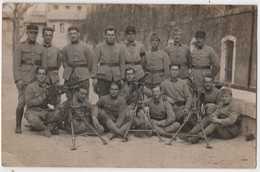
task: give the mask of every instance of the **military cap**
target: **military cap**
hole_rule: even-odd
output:
[[[72,30],[77,30],[75,31],[79,32],[79,28],[76,26],[71,26],[68,28],[68,32]]]
[[[134,26],[127,26],[125,30],[125,34],[127,34],[127,33],[132,31],[132,32],[136,33],[136,30]]]
[[[43,35],[45,31],[50,31],[54,32],[54,29],[50,27],[47,27],[47,26],[43,28],[42,33]]]
[[[205,38],[206,36],[206,32],[204,31],[196,31],[196,33],[195,37],[200,37]]]
[[[28,25],[27,28],[27,32],[37,32],[38,34],[38,26],[34,25]]]
[[[222,96],[224,94],[228,94],[232,95],[232,90],[229,88],[222,88],[221,90]]]
[[[152,33],[151,38],[150,36],[150,41],[154,39],[158,39],[156,40],[160,41],[160,39],[158,35],[156,34],[158,33]]]

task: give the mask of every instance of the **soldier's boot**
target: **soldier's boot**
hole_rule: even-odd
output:
[[[203,132],[199,132],[201,133],[198,133],[198,137],[191,137],[187,140],[193,144],[195,144],[199,142],[200,140],[204,139],[204,137]],[[216,129],[217,125],[218,124],[211,124],[206,128],[204,130],[206,136],[210,135],[215,129]]]
[[[22,133],[21,126],[23,116],[24,110],[24,108],[17,108],[16,111],[16,126],[15,133],[17,134],[21,134]]]
[[[115,135],[119,135],[120,137],[124,137],[124,134],[116,124],[111,120],[107,120],[106,124],[109,129],[112,130],[113,134],[113,135],[110,136],[109,134],[109,138],[110,140],[114,138],[115,137],[117,136]]]

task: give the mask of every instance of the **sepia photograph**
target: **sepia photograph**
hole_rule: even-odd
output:
[[[2,2],[2,64],[1,161],[3,168],[24,167],[73,167],[96,168],[178,168],[255,169],[257,165],[257,47],[258,4],[252,4],[171,4],[127,3],[70,3],[54,2],[48,3],[36,2]]]

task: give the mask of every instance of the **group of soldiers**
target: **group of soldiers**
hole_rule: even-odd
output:
[[[36,40],[38,33],[38,26],[30,25],[27,28],[27,39],[16,48],[13,58],[13,70],[14,78],[18,91],[18,105],[16,109],[16,126],[15,133],[22,134],[21,125],[23,114],[30,124],[30,129],[39,131],[47,137],[58,134],[60,129],[71,132],[73,123],[73,133],[93,133],[93,128],[100,134],[106,131],[109,139],[116,137],[124,137],[126,131],[130,128],[152,128],[162,136],[171,138],[191,112],[194,99],[193,92],[195,88],[204,94],[202,110],[203,114],[202,124],[206,134],[225,139],[231,139],[239,134],[238,121],[240,113],[240,106],[233,100],[231,89],[225,88],[219,89],[213,86],[214,79],[220,69],[219,59],[214,50],[204,43],[206,35],[205,31],[197,31],[195,35],[196,39],[196,46],[191,52],[188,46],[182,42],[183,31],[177,27],[173,32],[174,43],[163,50],[159,48],[160,38],[157,33],[152,33],[150,37],[151,50],[147,51],[144,46],[135,39],[136,29],[133,25],[125,28],[126,40],[120,43],[115,43],[117,29],[111,25],[105,28],[104,42],[100,43],[92,50],[88,45],[81,41],[79,28],[75,26],[70,26],[67,31],[71,42],[61,50],[52,44],[54,29],[45,26],[42,31],[43,45],[38,44]],[[66,91],[67,100],[62,102],[59,94],[50,98],[48,95],[47,88],[60,85],[59,70],[62,64],[64,69],[63,78],[65,84],[81,81],[77,87]],[[196,143],[203,138],[200,125],[190,119],[187,127],[182,128],[186,134],[179,137],[191,143]],[[92,86],[99,99],[96,104],[92,104],[89,100],[90,77],[93,79]],[[197,134],[202,137],[193,137],[192,134]],[[54,108],[50,109],[48,104],[52,104]],[[65,115],[72,112],[72,115]],[[152,135],[153,131],[147,134]],[[85,121],[91,125],[86,125]]]

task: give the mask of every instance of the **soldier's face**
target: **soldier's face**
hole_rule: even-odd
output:
[[[109,91],[110,95],[112,98],[116,98],[118,95],[118,93],[119,89],[117,85],[111,85]]]
[[[126,36],[127,40],[130,42],[134,42],[135,38],[135,33],[132,31],[131,31],[127,33]]]
[[[181,42],[182,36],[182,32],[178,31],[176,32],[174,32],[173,35],[174,42],[178,43]]]
[[[46,70],[44,69],[39,69],[36,74],[36,78],[39,83],[44,83],[46,78]]]
[[[198,47],[202,47],[204,44],[204,40],[206,40],[202,37],[196,37],[196,44]]]
[[[35,42],[38,34],[38,32],[33,32],[29,31],[28,33],[27,31],[27,36],[29,40],[30,41],[31,41]]]
[[[110,30],[106,31],[105,38],[108,43],[114,43],[115,39],[115,31],[108,31]]]
[[[232,99],[232,96],[228,93],[224,93],[226,94],[222,94],[222,100],[224,104],[228,104]]]
[[[133,70],[130,70],[126,71],[126,80],[129,82],[133,81],[135,76],[135,75]]]
[[[162,93],[162,90],[161,92],[160,87],[156,87],[152,89],[152,94],[154,99],[159,99],[161,97]]]
[[[86,99],[88,91],[87,90],[87,89],[80,88],[82,89],[78,89],[80,90],[75,92],[75,93],[78,101],[81,102],[82,102]]]
[[[170,73],[171,71],[171,77],[173,78],[177,78],[179,75],[180,71],[178,66],[171,66]]]
[[[212,78],[204,78],[204,88],[207,90],[211,90],[213,87],[213,82]]]
[[[154,49],[158,48],[159,44],[159,40],[157,39],[153,39],[149,41],[151,42],[150,43],[153,49]]]
[[[78,40],[80,35],[80,33],[75,30],[70,30],[69,33],[70,40],[73,42]]]
[[[43,37],[44,41],[46,44],[50,44],[53,38],[53,32],[51,31],[45,31],[42,37]]]

